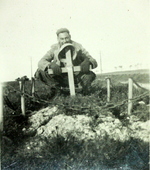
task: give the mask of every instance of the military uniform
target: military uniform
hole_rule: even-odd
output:
[[[43,82],[48,85],[51,85],[54,81],[54,85],[55,83],[57,87],[64,87],[68,86],[68,80],[67,73],[63,73],[59,75],[49,75],[47,70],[49,69],[47,68],[51,68],[51,65],[54,61],[58,66],[63,67],[64,67],[66,63],[64,62],[63,58],[65,58],[65,53],[64,53],[62,48],[59,43],[52,45],[51,48],[43,57],[38,63],[38,69],[36,73],[35,72],[35,77]],[[69,44],[73,47],[71,51],[72,61],[73,66],[80,66],[85,61],[88,61],[92,67],[93,69],[97,67],[97,63],[95,59],[91,57],[89,53],[82,47],[82,45],[76,42],[71,40],[71,41]],[[87,89],[89,85],[90,86],[92,82],[95,78],[96,76],[94,72],[90,71],[89,71],[85,73],[80,71],[81,72],[75,72],[74,75],[75,84],[77,87],[79,83],[84,89]],[[86,66],[86,62],[85,63]]]

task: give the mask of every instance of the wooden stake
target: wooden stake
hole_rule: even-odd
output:
[[[131,115],[133,105],[132,101],[133,95],[133,81],[130,77],[128,80],[128,115]]]
[[[106,78],[107,82],[107,102],[110,102],[110,78]]]
[[[21,107],[22,115],[25,116],[25,96],[24,95],[25,89],[24,84],[25,86],[25,82],[26,81],[22,80],[20,81],[19,81],[21,93]]]
[[[2,141],[3,127],[3,85],[4,84],[0,83],[0,154],[1,156],[2,148]],[[1,168],[1,160],[0,162],[0,170]]]
[[[73,69],[71,57],[71,50],[67,50],[69,51],[66,51],[66,57],[67,65],[66,65],[68,72],[68,78],[69,84],[70,94],[71,96],[75,96],[75,91],[74,80]]]
[[[4,131],[3,130],[3,85],[4,84],[0,83],[0,132]]]
[[[32,82],[31,89],[31,94],[33,98],[35,95],[35,80],[32,76],[31,84]]]

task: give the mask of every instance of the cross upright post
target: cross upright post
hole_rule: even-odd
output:
[[[71,50],[69,49],[70,50],[66,50],[66,58],[67,66],[66,64],[68,74],[68,78],[69,84],[70,94],[71,96],[75,96],[75,89],[74,80],[73,69],[71,57]]]

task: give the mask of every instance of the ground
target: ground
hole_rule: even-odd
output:
[[[21,115],[20,106],[20,95],[18,82],[12,82],[6,83],[4,90],[4,129],[2,139],[2,169],[21,169],[25,170],[44,169],[57,169],[75,169],[93,169],[97,170],[106,169],[113,170],[122,169],[127,170],[134,169],[140,170],[148,169],[149,141],[150,126],[149,113],[149,93],[147,89],[134,88],[133,95],[134,93],[135,100],[133,100],[133,108],[131,116],[127,114],[127,105],[128,89],[127,84],[122,84],[119,82],[127,80],[131,76],[131,72],[129,75],[109,75],[112,81],[111,92],[111,102],[106,102],[107,94],[106,83],[105,79],[106,75],[98,75],[96,80],[93,83],[89,94],[84,96],[80,92],[74,97],[70,97],[66,91],[55,99],[51,99],[51,93],[50,88],[36,81],[36,98],[30,97],[31,85],[30,80],[26,84],[26,91],[28,98],[26,95],[26,115],[25,117]],[[132,76],[136,81],[143,83],[149,83],[149,75],[146,73],[139,74],[135,73]]]

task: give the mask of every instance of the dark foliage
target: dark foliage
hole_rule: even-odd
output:
[[[101,80],[94,81],[88,95],[82,95],[80,91],[74,98],[70,97],[68,91],[63,91],[55,100],[53,97],[55,92],[50,90],[51,88],[36,81],[35,99],[28,96],[26,96],[26,115],[25,117],[21,115],[19,86],[18,82],[13,82],[8,85],[10,86],[5,86],[4,93],[4,124],[3,139],[2,160],[2,169],[44,169],[99,169],[120,168],[120,166],[128,166],[132,169],[139,169],[144,170],[148,169],[148,144],[138,140],[132,139],[126,142],[113,141],[108,135],[105,140],[97,138],[94,143],[91,142],[79,141],[70,134],[68,134],[68,138],[66,139],[58,133],[52,140],[45,139],[36,139],[26,135],[23,132],[23,128],[28,127],[28,117],[36,111],[47,106],[57,106],[59,110],[58,114],[64,113],[66,115],[86,115],[92,117],[90,125],[93,128],[102,121],[98,118],[103,115],[107,116],[110,111],[114,117],[119,118],[124,126],[127,127],[129,123],[127,116],[127,102],[121,102],[127,100],[128,96],[128,85],[116,84],[117,76],[114,76],[114,84],[111,88],[111,102],[107,102],[107,95],[106,82]],[[140,105],[138,102],[143,101],[147,104],[149,103],[149,95],[137,99],[133,103],[133,115],[136,115],[142,122],[149,120],[149,111],[146,105]],[[21,146],[27,141],[32,139],[36,141],[42,141],[46,144],[41,149],[40,153],[35,153],[31,151],[21,150]],[[29,80],[26,84],[26,93],[31,96],[31,83]],[[145,91],[134,89],[134,97],[138,96]]]

